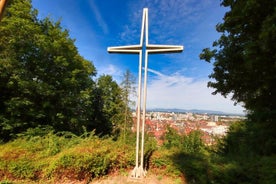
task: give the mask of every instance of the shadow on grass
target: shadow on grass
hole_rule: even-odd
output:
[[[189,154],[181,152],[173,154],[170,158],[177,169],[184,175],[187,180],[189,184],[237,184],[235,183],[244,184],[268,184],[275,183],[276,179],[275,164],[276,156],[259,157],[251,158],[244,158],[244,160],[238,162],[234,160],[230,160],[229,158],[222,158],[215,160],[210,161],[210,158],[203,154],[198,153],[194,154]]]
[[[189,184],[195,184],[193,183],[200,184],[206,184],[213,183],[210,177],[211,172],[210,171],[210,165],[208,160],[206,156],[195,153],[190,153],[188,154],[183,152],[179,152],[172,155],[171,158],[174,164],[179,171],[184,175],[187,180]]]
[[[144,168],[147,170],[149,170],[150,166],[150,160],[152,155],[155,150],[153,149],[151,149],[147,151],[144,155]]]

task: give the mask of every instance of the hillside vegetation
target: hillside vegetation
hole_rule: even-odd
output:
[[[100,177],[115,173],[128,176],[135,163],[135,134],[128,132],[126,141],[121,135],[115,142],[112,137],[100,138],[92,132],[77,136],[68,132],[62,132],[55,134],[51,131],[36,129],[29,129],[26,133],[15,140],[0,146],[0,180],[4,183],[60,183],[66,181],[82,181],[90,182]],[[169,128],[165,137],[165,143],[161,146],[157,146],[154,138],[146,135],[145,164],[145,168],[149,173],[161,178],[164,177],[170,177],[179,183],[183,182],[208,184],[215,183],[219,184],[224,183],[265,183],[269,184],[275,182],[275,155],[265,156],[256,155],[253,151],[246,143],[246,133],[239,132],[244,128],[245,123],[237,122],[231,126],[231,131],[227,137],[212,147],[205,146],[202,141],[200,131],[195,131],[188,135],[181,136],[173,129]],[[234,142],[239,142],[240,145],[235,144],[230,146]],[[44,135],[40,136],[43,131]]]
[[[126,152],[125,150],[132,150],[132,145],[124,144],[120,141],[114,141],[110,138],[99,138],[92,133],[79,136],[67,132],[55,134],[51,131],[43,136],[38,136],[31,134],[38,129],[27,131],[28,135],[25,135],[15,140],[0,146],[1,151],[0,154],[0,177],[1,181],[23,180],[37,182],[46,181],[50,182],[61,181],[65,179],[72,180],[85,180],[89,181],[90,179],[105,175],[111,172],[131,167],[134,162],[133,150]]]

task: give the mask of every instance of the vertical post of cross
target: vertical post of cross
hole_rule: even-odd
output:
[[[0,21],[2,16],[2,15],[4,11],[5,6],[7,2],[7,0],[0,0]]]

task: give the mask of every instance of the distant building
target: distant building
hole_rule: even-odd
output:
[[[219,120],[219,116],[215,115],[212,115],[211,117],[211,121],[216,122],[220,121]]]

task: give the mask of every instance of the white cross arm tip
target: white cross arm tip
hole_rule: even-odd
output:
[[[179,45],[160,45],[150,44],[146,46],[148,50],[149,53],[165,53],[169,52],[171,53],[178,52],[182,52],[184,48],[183,46]]]
[[[109,53],[139,53],[142,48],[142,46],[140,45],[130,45],[126,46],[120,46],[112,47],[108,47],[107,50]]]

